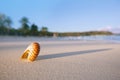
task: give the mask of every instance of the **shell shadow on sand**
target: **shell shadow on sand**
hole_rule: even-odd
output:
[[[65,57],[78,55],[85,54],[93,53],[98,52],[107,51],[112,49],[110,48],[104,48],[106,49],[101,49],[87,50],[83,51],[69,52],[64,53],[52,54],[46,55],[38,56],[37,60],[41,60],[48,59],[58,58]]]

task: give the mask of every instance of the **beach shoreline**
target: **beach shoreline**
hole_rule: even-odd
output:
[[[120,80],[120,68],[119,70],[120,64],[120,57],[119,59],[120,53],[119,54],[120,48],[120,44],[111,42],[95,40],[91,41],[85,40],[64,40],[48,39],[47,41],[47,37],[44,41],[44,38],[32,38],[26,37],[28,38],[20,37],[15,38],[13,37],[9,38],[5,37],[7,38],[3,38],[0,41],[0,80],[47,80]],[[20,58],[24,51],[31,42],[35,42],[36,40],[41,46],[41,50],[39,55],[36,60],[37,61],[31,62],[25,62],[21,60],[20,59]]]

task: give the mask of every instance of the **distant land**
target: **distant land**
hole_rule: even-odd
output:
[[[57,36],[85,36],[98,35],[113,35],[113,33],[108,31],[90,31],[86,32],[62,32],[64,33],[60,32],[62,33],[57,33],[57,32],[52,35]]]

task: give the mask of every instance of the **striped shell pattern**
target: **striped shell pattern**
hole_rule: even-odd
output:
[[[22,60],[26,60],[32,62],[30,61],[34,61],[37,57],[39,53],[40,49],[40,47],[39,43],[35,42],[33,43],[31,43],[24,52],[22,56],[21,57]]]

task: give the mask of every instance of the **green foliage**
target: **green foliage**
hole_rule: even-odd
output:
[[[38,29],[37,25],[33,24],[31,25],[30,34],[33,36],[38,36]]]
[[[21,24],[28,24],[29,22],[28,18],[26,17],[22,17],[20,21]]]
[[[112,33],[108,31],[90,31],[88,32],[70,32],[62,33],[58,33],[60,37],[61,36],[85,36],[98,35],[112,35]]]
[[[21,25],[21,28],[19,30],[21,35],[26,36],[28,36],[30,31],[29,24],[28,26],[29,21],[27,17],[23,17],[23,19],[22,17],[20,21]]]
[[[7,35],[9,33],[7,31],[9,30],[5,27],[4,26],[0,26],[0,35]]]
[[[48,36],[49,31],[48,33],[48,28],[43,26],[40,31],[39,34],[41,36]]]
[[[29,26],[29,25],[24,23],[23,25],[22,23],[22,29],[21,27],[19,31],[21,32],[21,35],[26,36],[28,36],[30,31]]]
[[[6,15],[0,13],[0,27],[5,27],[5,25]]]
[[[43,26],[42,25],[41,32],[48,32],[48,28]]]
[[[10,17],[6,17],[5,21],[3,22],[5,22],[5,26],[6,26],[10,28],[12,23],[12,19],[11,21]]]
[[[11,28],[12,20],[10,19],[11,18],[5,15],[0,13],[0,34],[5,35],[9,35],[10,29]]]
[[[11,28],[10,31],[9,35],[19,35],[18,30],[14,29],[15,28]]]

